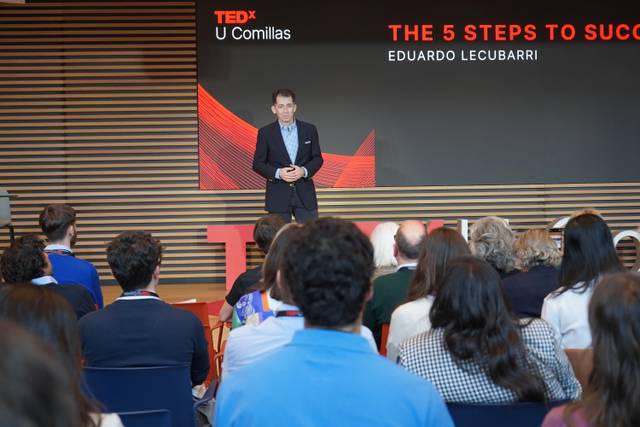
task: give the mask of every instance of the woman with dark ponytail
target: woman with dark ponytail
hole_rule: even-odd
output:
[[[500,276],[490,264],[475,257],[464,256],[453,259],[449,262],[430,312],[431,330],[415,336],[404,342],[400,349],[399,363],[410,371],[427,379],[434,385],[448,402],[485,403],[507,403],[511,402],[574,399],[579,398],[581,390],[566,356],[556,341],[551,327],[539,319],[522,322],[513,318],[502,293]]]

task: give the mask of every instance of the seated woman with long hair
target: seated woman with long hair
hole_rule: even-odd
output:
[[[469,247],[461,235],[454,229],[442,227],[432,231],[425,239],[425,243],[421,250],[419,260],[408,293],[408,302],[399,306],[392,314],[387,344],[387,357],[394,362],[397,357],[399,345],[406,339],[412,336],[430,329],[429,312],[438,291],[438,284],[445,270],[446,265],[449,260],[458,256],[470,254]]]
[[[540,316],[553,327],[563,349],[585,349],[591,345],[591,337],[588,320],[588,305],[592,294],[603,273],[622,271],[622,265],[617,255],[610,230],[606,223],[599,215],[592,213],[583,213],[571,218],[564,229],[564,239],[563,256],[560,268],[559,289],[545,297]]]
[[[276,235],[265,258],[262,270],[262,276],[255,289],[241,297],[235,305],[233,311],[232,320],[233,328],[247,324],[256,325],[272,316],[280,304],[280,297],[276,283],[276,278],[280,259],[283,255],[285,249],[295,234],[303,225],[291,223],[281,228]]]
[[[507,403],[521,401],[532,401],[574,399],[579,398],[581,390],[566,356],[555,340],[553,330],[543,321],[538,319],[522,322],[513,318],[502,293],[500,276],[492,266],[485,261],[471,256],[463,256],[450,261],[430,312],[431,330],[412,337],[401,345],[398,362],[410,371],[429,380],[448,402],[479,403]]]
[[[589,319],[593,340],[593,366],[582,401],[556,408],[549,413],[543,423],[542,427],[633,427],[640,426],[640,342],[640,275],[636,273],[618,273],[605,276],[595,290],[589,305]]]
[[[81,368],[81,348],[77,318],[69,303],[59,295],[50,289],[28,284],[18,284],[14,285],[2,285],[3,290],[0,294],[0,320],[8,320],[16,323],[42,340],[49,350],[49,355],[63,365],[69,378],[69,388],[66,392],[70,394],[77,403],[80,411],[82,426],[87,427],[122,427],[122,423],[116,414],[100,414],[97,404],[89,400],[82,394],[80,386]]]

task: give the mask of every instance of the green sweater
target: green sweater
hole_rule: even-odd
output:
[[[371,330],[378,347],[380,347],[382,325],[390,322],[392,312],[400,305],[406,302],[409,287],[415,271],[413,268],[404,267],[394,273],[378,277],[373,283],[373,296],[366,306],[363,319],[363,324]]]

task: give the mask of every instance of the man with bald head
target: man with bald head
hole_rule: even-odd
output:
[[[415,271],[421,249],[426,236],[426,227],[422,222],[415,220],[408,220],[401,223],[395,237],[394,248],[394,255],[398,264],[395,272],[390,274],[381,276],[373,281],[373,297],[368,303],[364,313],[363,324],[371,330],[379,348],[380,346],[382,325],[390,322],[392,312],[401,304],[406,301],[408,290]]]

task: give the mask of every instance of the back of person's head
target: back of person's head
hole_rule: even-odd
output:
[[[514,245],[514,253],[517,259],[519,267],[524,270],[528,270],[536,266],[547,266],[558,267],[561,260],[561,255],[558,247],[547,230],[543,229],[529,229],[518,237]]]
[[[107,248],[107,260],[113,274],[121,287],[125,292],[144,288],[148,286],[151,281],[156,268],[161,264],[162,249],[160,241],[156,239],[149,233],[138,231],[127,231],[116,236]]]
[[[254,241],[263,253],[268,253],[271,244],[277,233],[286,224],[280,215],[275,214],[271,214],[259,218],[254,227],[253,234]]]
[[[277,276],[280,269],[281,262],[286,249],[296,234],[303,226],[295,223],[290,223],[283,226],[276,235],[267,254],[263,265],[261,278],[257,286],[259,290],[264,291],[271,290],[270,293],[272,298],[288,303],[291,303],[290,297],[287,292],[283,292],[283,288],[277,285]]]
[[[446,347],[456,359],[476,361],[486,372],[495,384],[513,391],[520,400],[540,400],[544,398],[545,384],[535,373],[535,369],[527,366],[526,350],[522,342],[519,328],[511,314],[502,292],[501,279],[498,273],[488,262],[473,256],[462,256],[449,261],[430,313],[432,328],[442,328]]]
[[[513,251],[513,247],[515,240],[515,236],[507,221],[502,218],[493,216],[489,216],[480,219],[473,224],[470,229],[469,242],[470,247],[473,254],[487,261],[500,272],[507,273],[515,269],[516,260]]]
[[[13,321],[39,337],[51,347],[65,365],[69,372],[76,374],[80,366],[81,354],[77,317],[68,302],[61,296],[51,289],[26,283],[6,286],[0,296],[0,319]]]
[[[87,427],[83,419],[81,406],[75,395],[69,392],[73,386],[73,380],[55,357],[50,357],[48,348],[34,336],[14,323],[0,320],[0,348],[2,352],[0,359],[0,426],[31,427]]]
[[[370,238],[374,251],[374,262],[375,268],[380,268],[396,266],[397,262],[393,252],[393,247],[395,240],[395,236],[399,227],[398,223],[392,222],[382,222],[376,226],[370,234]]]
[[[76,211],[70,205],[64,204],[52,204],[45,207],[41,212],[39,218],[39,224],[43,232],[50,241],[59,241],[65,238],[67,233],[68,228],[76,223]]]
[[[470,254],[469,248],[466,242],[460,233],[453,229],[445,227],[441,227],[432,231],[427,237],[421,251],[419,261],[408,292],[408,300],[411,301],[431,295],[437,294],[438,290],[438,286],[444,273],[448,261],[456,257]]]
[[[41,239],[34,235],[26,235],[17,239],[4,251],[0,260],[0,272],[5,283],[18,283],[29,282],[34,279],[45,275],[50,268],[47,256],[44,251],[45,245]]]
[[[601,275],[608,272],[620,271],[622,266],[615,249],[611,232],[605,221],[598,215],[591,213],[586,213],[573,217],[567,224],[564,231],[564,238],[563,255],[560,270],[559,282],[561,287],[560,293],[571,289],[579,291],[586,289]]]
[[[627,272],[605,275],[601,282],[595,289],[589,305],[589,318],[593,341],[593,366],[582,404],[590,421],[589,425],[595,427],[624,426],[636,426],[640,425],[640,358],[640,274]]]
[[[14,322],[27,330],[42,340],[47,347],[49,358],[58,360],[71,381],[64,393],[72,396],[79,406],[82,413],[83,427],[88,427],[94,425],[89,413],[97,411],[96,405],[83,396],[80,388],[81,348],[77,318],[73,310],[67,301],[51,289],[29,284],[8,285],[6,290],[0,294],[0,319]]]
[[[373,270],[373,249],[369,240],[354,224],[341,219],[328,217],[318,219],[305,224],[288,246],[282,261],[282,279],[291,292],[294,301],[304,315],[306,324],[317,327],[328,328],[338,328],[354,324],[359,319],[365,303],[370,294],[371,286],[370,280]]]
[[[420,251],[426,237],[426,228],[422,222],[415,220],[406,220],[401,223],[395,236],[395,242],[398,254],[409,260],[417,260],[420,254]]]

